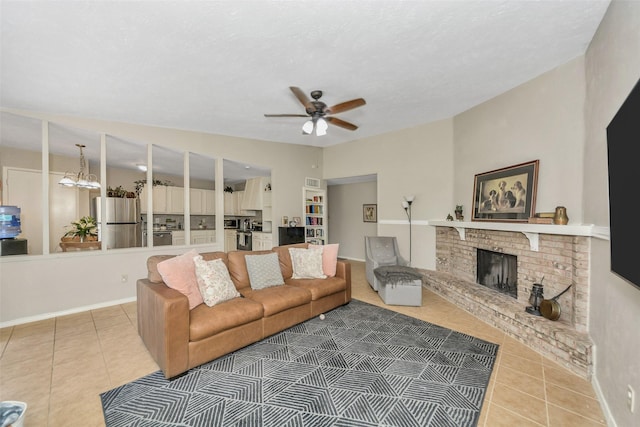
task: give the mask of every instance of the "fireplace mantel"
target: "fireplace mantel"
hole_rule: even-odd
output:
[[[429,220],[428,225],[439,227],[454,227],[458,232],[461,240],[465,240],[465,233],[466,229],[476,229],[518,232],[522,233],[528,238],[530,245],[531,251],[538,251],[539,234],[548,234],[565,235],[593,237],[602,239],[609,240],[609,227],[599,227],[592,224],[584,225],[558,225],[534,224],[515,222],[480,222],[433,220]]]

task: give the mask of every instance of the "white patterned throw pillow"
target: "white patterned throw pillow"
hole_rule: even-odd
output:
[[[241,296],[235,287],[230,277],[227,267],[221,259],[217,259],[209,261],[205,261],[202,256],[199,255],[193,258],[199,290],[202,295],[205,304],[210,307],[227,300]]]
[[[323,271],[323,249],[321,248],[306,249],[302,248],[288,248],[291,257],[293,270],[292,279],[319,278],[323,279],[327,277]]]
[[[273,286],[283,285],[284,281],[279,264],[278,256],[275,252],[270,254],[258,255],[246,255],[245,257],[251,288],[255,290],[267,288]]]

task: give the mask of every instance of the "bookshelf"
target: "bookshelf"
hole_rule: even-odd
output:
[[[303,187],[304,213],[305,241],[309,243],[324,245],[327,241],[326,201],[326,193],[324,190],[311,188],[307,187]]]

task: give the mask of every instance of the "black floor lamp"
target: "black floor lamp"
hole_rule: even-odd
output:
[[[409,259],[409,265],[411,265],[412,259],[412,233],[411,226],[412,222],[411,215],[411,206],[414,200],[414,195],[409,195],[411,196],[404,196],[404,200],[402,203],[402,205],[408,217],[409,227],[410,252]]]

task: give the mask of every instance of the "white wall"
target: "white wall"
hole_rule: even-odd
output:
[[[455,199],[461,201],[465,208],[466,215],[470,218],[473,199],[473,186],[475,174],[538,159],[540,160],[536,212],[553,212],[558,205],[566,206],[570,224],[582,224],[582,190],[584,135],[584,60],[580,57],[542,75],[495,98],[454,117],[454,135]]]
[[[640,2],[613,0],[585,56],[586,82],[586,144],[584,164],[585,173],[583,181],[584,195],[583,205],[585,221],[607,226],[609,222],[607,154],[606,128],[640,77]],[[637,329],[640,324],[640,289],[610,272],[610,250],[609,241],[593,241],[591,249],[591,271],[590,334],[596,345],[596,385],[607,404],[609,416],[620,426],[640,425],[640,334]],[[631,413],[626,406],[626,390],[629,383],[636,391],[635,414]]]
[[[377,223],[363,222],[363,204],[377,204],[377,181],[328,186],[327,195],[328,205],[329,243],[339,243],[339,257],[364,261],[364,236],[377,236]]]
[[[377,174],[377,196],[378,212],[377,235],[397,236],[402,255],[409,259],[409,231],[406,213],[402,207],[403,196],[414,194],[415,198],[412,208],[412,265],[422,268],[435,268],[435,228],[425,225],[428,219],[444,219],[448,213],[453,214],[455,203],[453,196],[454,171],[453,164],[453,122],[451,118],[416,127],[334,146],[324,149],[324,179],[330,179]],[[331,221],[341,220],[343,229],[357,227],[361,217],[332,217]]]

